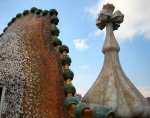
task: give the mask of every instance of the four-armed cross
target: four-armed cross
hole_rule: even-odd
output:
[[[105,6],[104,4],[102,11],[101,11],[97,20],[96,25],[97,25],[99,29],[103,30],[105,27],[106,25],[106,36],[103,48],[103,53],[114,50],[118,52],[120,49],[119,44],[118,44],[116,39],[115,38],[114,33],[113,35],[113,30],[117,30],[120,25],[123,21],[124,17],[124,15],[118,10],[113,13],[115,7],[111,4],[106,4]]]
[[[124,17],[124,15],[118,10],[113,13],[115,7],[111,4],[106,4],[105,6],[104,4],[102,11],[101,11],[96,23],[96,24],[101,30],[104,29],[105,26],[109,23],[111,23],[113,28],[113,30],[117,30],[120,25],[123,21]]]

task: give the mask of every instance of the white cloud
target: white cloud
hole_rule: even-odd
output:
[[[114,10],[120,10],[125,16],[124,21],[121,25],[121,26],[118,31],[114,32],[116,33],[116,37],[122,40],[132,39],[135,37],[133,36],[144,35],[145,38],[150,39],[150,9],[149,4],[150,4],[149,0],[99,0],[99,1],[96,5],[89,7],[91,8],[86,9],[90,15],[94,16],[94,18],[96,18],[98,13],[99,13],[101,8],[102,8],[102,5],[108,3],[113,3],[116,9]]]
[[[84,88],[75,88],[77,89],[77,93],[81,95],[82,96],[84,96],[87,90]]]
[[[76,89],[77,93],[77,94],[81,94],[82,96],[87,92],[87,88],[85,88],[83,83],[85,83],[83,79],[82,80],[83,76],[82,75],[84,74],[77,75],[79,74],[75,74],[75,76],[73,80],[73,82],[72,82]],[[79,83],[79,81],[80,81],[80,82]]]
[[[94,35],[96,38],[100,37],[101,33],[102,35],[102,31],[98,29],[98,31],[97,29],[94,33]]]
[[[140,87],[139,89],[142,94],[146,97],[150,97],[150,87]]]
[[[104,32],[99,29],[98,29],[94,31],[93,31],[88,34],[88,39],[91,39],[88,41],[96,40],[100,38],[104,39]]]
[[[83,50],[89,48],[89,46],[86,39],[74,39],[73,42],[75,46],[75,48],[79,50]]]

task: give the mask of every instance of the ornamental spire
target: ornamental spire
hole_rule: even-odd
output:
[[[131,118],[135,117],[146,118],[150,118],[150,106],[148,102],[135,86],[132,83],[128,78],[124,72],[121,66],[118,53],[120,48],[115,37],[113,33],[113,30],[117,30],[120,25],[123,21],[124,16],[123,15],[120,11],[117,11],[113,13],[115,7],[111,4],[105,4],[97,20],[96,26],[97,25],[102,31],[106,26],[106,36],[103,48],[103,53],[105,54],[103,67],[99,75],[96,80],[92,86],[85,95],[81,101],[90,104],[91,106],[98,105],[101,107],[111,108],[115,115],[115,117],[124,118]]]
[[[114,8],[116,8],[111,4],[106,4],[105,6],[104,4],[102,11],[101,11],[99,16],[96,22],[97,27],[102,30],[106,27],[106,36],[102,52],[105,53],[106,51],[113,50],[119,51],[120,49],[119,45],[116,39],[115,38],[113,31],[113,30],[117,30],[122,22],[123,22],[124,15],[118,10],[114,12]]]

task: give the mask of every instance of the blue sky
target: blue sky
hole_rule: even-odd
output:
[[[78,93],[84,94],[90,87],[97,77],[101,69],[104,59],[103,55],[101,51],[104,39],[104,31],[101,31],[95,26],[97,14],[103,3],[110,1],[125,14],[125,20],[119,29],[119,31],[115,31],[116,36],[119,42],[121,48],[120,55],[120,60],[123,68],[126,73],[130,79],[142,93],[146,96],[150,96],[150,51],[150,22],[149,24],[150,19],[150,15],[146,14],[145,16],[145,12],[150,13],[150,8],[147,6],[148,0],[143,0],[141,3],[141,0],[128,0],[124,1],[122,0],[118,1],[112,0],[1,0],[0,5],[0,32],[2,32],[5,27],[12,17],[14,17],[17,13],[21,12],[26,9],[29,9],[34,6],[40,8],[45,9],[49,9],[53,8],[57,9],[59,13],[58,17],[59,17],[60,21],[58,26],[61,32],[59,36],[63,43],[68,45],[70,49],[70,55],[72,59],[72,63],[71,68],[75,74],[75,78],[74,78],[73,82],[77,89]]]

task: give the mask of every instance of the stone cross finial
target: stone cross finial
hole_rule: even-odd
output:
[[[118,52],[119,52],[120,48],[118,43],[117,40],[116,40],[114,35],[113,30],[117,30],[120,25],[123,21],[124,17],[124,15],[118,10],[114,12],[115,7],[111,4],[106,4],[105,6],[104,4],[102,11],[101,11],[97,20],[96,25],[97,25],[99,29],[103,30],[106,26],[106,35],[104,44],[103,49],[102,48],[103,53],[108,52],[114,50]]]
[[[96,24],[98,27],[98,29],[99,27],[102,31],[108,23],[111,23],[113,28],[113,30],[117,30],[120,25],[123,21],[124,17],[124,15],[118,10],[113,13],[113,12],[115,8],[112,4],[106,4],[105,6],[104,4],[102,11],[101,11],[96,23]]]

